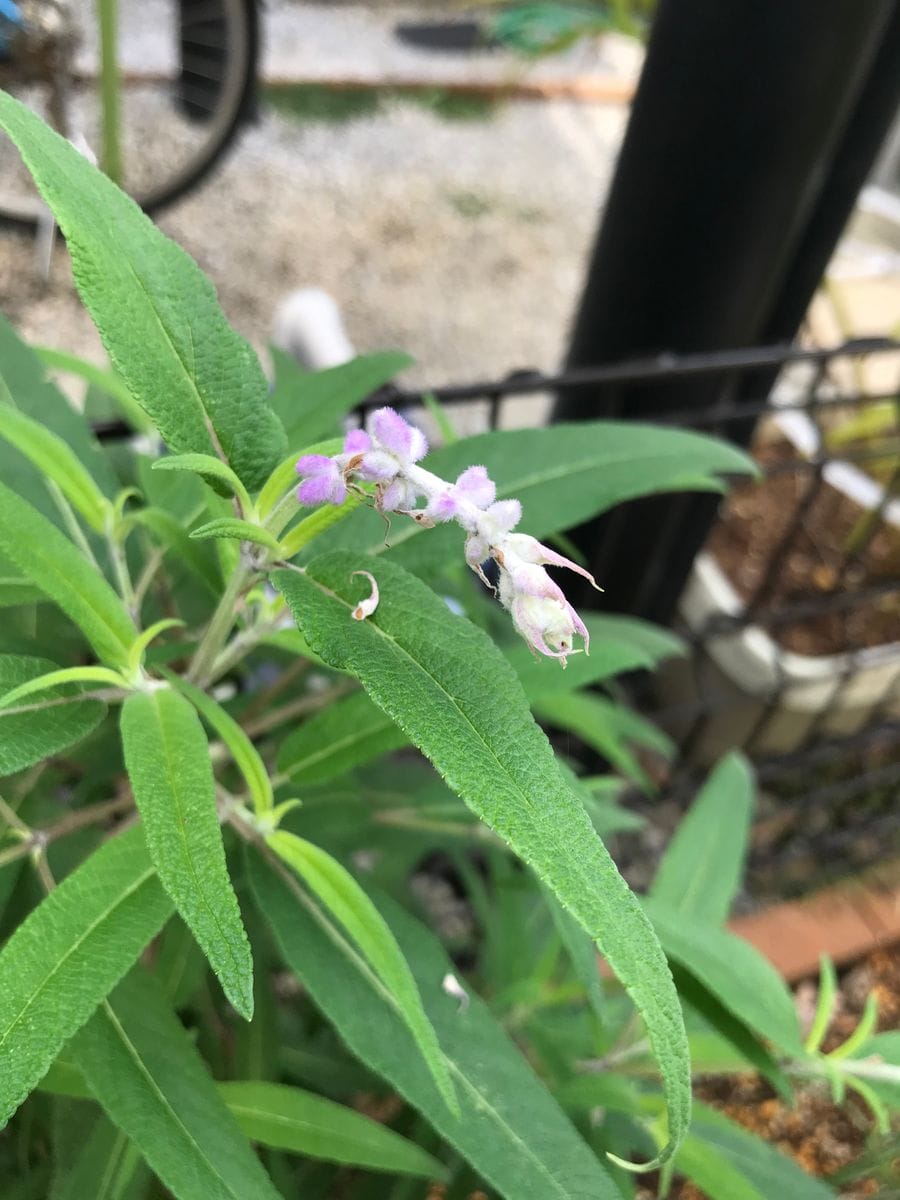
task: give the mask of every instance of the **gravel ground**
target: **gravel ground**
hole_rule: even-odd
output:
[[[352,341],[360,351],[395,345],[409,351],[419,364],[410,379],[433,382],[471,378],[523,366],[552,367],[560,361],[585,262],[628,112],[624,107],[558,102],[507,102],[478,119],[447,119],[411,99],[385,101],[372,115],[337,123],[302,120],[264,109],[260,123],[246,131],[223,167],[201,188],[162,216],[159,224],[195,257],[216,284],[226,316],[259,348],[266,346],[274,306],[291,289],[312,284],[329,290],[341,305]],[[47,285],[33,278],[31,240],[7,232],[0,235],[0,307],[30,339],[101,359],[98,341],[73,292],[64,249],[58,248]],[[275,13],[285,22],[284,4]]]

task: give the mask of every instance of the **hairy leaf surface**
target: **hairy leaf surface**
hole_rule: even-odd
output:
[[[70,540],[33,507],[0,482],[0,548],[18,568],[69,616],[92,645],[99,658],[109,665],[121,667],[127,664],[129,648],[135,637],[135,629],[121,600],[106,581]]]
[[[121,983],[72,1043],[73,1055],[91,1090],[113,1122],[127,1134],[162,1181],[179,1200],[281,1200],[219,1094],[191,1038],[165,1000],[155,979],[138,968]]]
[[[60,1049],[131,966],[171,913],[172,907],[157,878],[145,846],[142,831],[136,827],[106,843],[60,884],[18,927],[0,953],[0,1120],[3,1124],[47,1070]]]
[[[106,711],[106,706],[101,701],[87,700],[55,703],[45,708],[34,708],[47,700],[56,701],[76,696],[82,689],[74,684],[64,688],[56,688],[47,695],[40,693],[29,697],[19,705],[0,709],[0,777],[20,771],[78,742],[98,726]],[[57,669],[57,665],[46,659],[23,655],[0,654],[0,696],[27,682]]]
[[[681,1011],[664,955],[639,904],[619,874],[580,803],[559,770],[549,742],[533,720],[522,687],[511,667],[486,635],[463,618],[453,616],[433,592],[393,562],[366,560],[338,551],[312,561],[305,574],[281,570],[274,575],[304,636],[327,663],[355,672],[374,701],[385,710],[432,761],[456,793],[520,855],[598,943],[645,1020],[666,1086],[672,1144],[686,1133],[690,1109],[689,1060]],[[374,616],[362,621],[352,620],[351,612],[364,590],[351,572],[371,566],[382,597]]]
[[[256,748],[244,730],[216,700],[186,680],[164,670],[165,675],[176,689],[188,699],[207,723],[222,739],[243,776],[253,799],[257,812],[273,808],[273,790],[265,764]]]
[[[230,1001],[249,1020],[253,1012],[252,957],[227,869],[218,818],[208,744],[198,716],[191,704],[179,694],[167,688],[149,693],[135,693],[127,698],[121,714],[122,741],[127,771],[144,824],[150,852],[162,882],[208,958]]]

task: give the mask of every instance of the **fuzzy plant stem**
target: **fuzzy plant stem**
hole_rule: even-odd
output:
[[[212,616],[196,652],[188,674],[189,681],[200,687],[205,687],[211,678],[216,660],[222,650],[234,623],[240,597],[250,584],[252,571],[241,563],[234,572]]]

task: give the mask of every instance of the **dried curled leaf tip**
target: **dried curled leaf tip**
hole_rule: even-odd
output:
[[[372,590],[369,597],[360,601],[351,613],[353,619],[360,621],[372,615],[376,609],[379,602],[379,591],[377,583],[373,575],[369,572],[361,570],[353,571],[351,577],[359,575],[365,576],[370,582]]]

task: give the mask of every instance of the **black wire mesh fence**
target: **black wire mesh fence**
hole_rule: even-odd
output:
[[[653,679],[637,677],[625,682],[625,698],[670,734],[676,747],[671,766],[659,776],[674,811],[688,801],[704,771],[730,748],[741,748],[756,764],[761,793],[752,867],[758,885],[783,891],[876,860],[900,844],[900,342],[871,337],[828,348],[769,347],[658,358],[552,375],[526,371],[498,380],[435,388],[432,394],[450,410],[482,401],[486,426],[521,425],[516,406],[523,396],[591,387],[608,413],[610,394],[639,383],[678,393],[678,406],[665,411],[662,422],[748,443],[762,474],[759,482],[739,484],[719,506],[702,550],[682,583],[673,626],[688,645],[687,657],[667,663]],[[643,564],[635,615],[653,611],[659,591],[674,586],[670,562],[691,509],[675,500],[654,532],[653,552]],[[617,515],[608,520],[599,557],[603,584],[616,579],[615,563],[629,548],[617,543]],[[685,379],[703,376],[717,380],[714,402],[698,410],[683,405]],[[421,392],[394,392],[393,403],[412,406],[421,402]],[[777,372],[775,386],[756,394],[753,381],[769,382]],[[606,592],[615,608],[615,587]]]
[[[464,431],[534,424],[536,408],[522,405],[523,398],[544,397],[543,414],[549,419],[555,398],[571,389],[593,389],[600,410],[628,420],[629,412],[615,397],[638,384],[663,390],[655,421],[714,434],[749,446],[762,474],[759,482],[739,483],[717,507],[704,544],[685,579],[672,576],[687,518],[703,513],[686,497],[668,499],[663,520],[652,527],[652,552],[642,558],[632,615],[653,613],[663,589],[679,589],[672,625],[687,645],[687,656],[667,663],[651,678],[636,675],[622,682],[622,697],[669,734],[675,749],[669,764],[647,763],[661,787],[661,798],[634,802],[673,824],[708,767],[730,749],[741,749],[755,762],[760,788],[750,880],[763,889],[784,892],[873,861],[900,847],[900,341],[868,337],[827,348],[780,346],[654,358],[553,374],[519,370],[504,378],[423,390],[382,389],[361,407],[360,416],[387,401],[405,409],[420,410],[425,394],[433,396]],[[601,547],[583,547],[605,586],[616,580],[618,562],[635,560],[620,532],[626,505],[606,517]],[[686,379],[716,382],[698,390],[705,407],[684,405]],[[121,436],[125,429],[117,424],[98,427],[100,437]],[[616,588],[609,585],[604,600],[617,612]],[[618,857],[629,866],[627,844]]]

